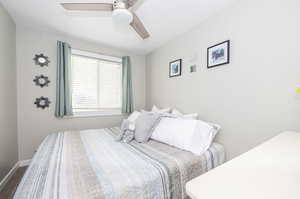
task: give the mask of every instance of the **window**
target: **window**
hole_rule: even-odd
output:
[[[121,114],[122,76],[122,66],[120,58],[111,57],[93,53],[75,50],[72,50],[72,101],[73,111],[75,115],[90,114]]]

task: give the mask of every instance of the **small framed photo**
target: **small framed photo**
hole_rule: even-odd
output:
[[[208,48],[207,51],[207,68],[211,68],[219,66],[230,63],[230,41],[228,40],[223,42]]]
[[[181,76],[182,66],[182,59],[178,59],[180,60],[176,60],[172,62],[170,62],[169,67],[169,75],[170,79],[172,77]]]

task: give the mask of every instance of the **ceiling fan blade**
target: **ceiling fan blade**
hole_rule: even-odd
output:
[[[138,10],[147,0],[133,0],[135,1],[131,7],[128,8],[133,12]]]
[[[107,3],[63,3],[61,4],[66,10],[77,11],[113,11],[113,4]]]
[[[144,39],[146,39],[150,37],[150,35],[141,21],[135,13],[133,13],[133,20],[130,25],[134,28],[137,33]]]
[[[134,6],[139,0],[129,0],[127,1],[128,3],[129,8]]]

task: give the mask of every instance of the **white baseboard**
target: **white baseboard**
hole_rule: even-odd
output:
[[[4,187],[5,185],[9,180],[12,176],[17,170],[19,167],[19,163],[18,161],[8,173],[2,180],[0,183],[0,192]]]
[[[31,161],[32,160],[23,160],[18,162],[17,162],[4,178],[1,180],[0,185],[0,192],[4,187],[5,185],[17,170],[20,167],[29,166]]]

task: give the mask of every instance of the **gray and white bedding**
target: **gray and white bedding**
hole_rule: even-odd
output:
[[[120,133],[120,129],[116,127],[115,128],[80,131],[78,132],[70,131],[52,134],[47,137],[40,146],[32,161],[15,194],[14,199],[172,199],[183,199],[188,198],[185,192],[185,186],[186,182],[223,163],[225,156],[224,148],[215,142],[202,156],[197,156],[185,151],[151,140],[147,143],[141,144],[134,141],[128,143],[116,142],[115,137]]]

